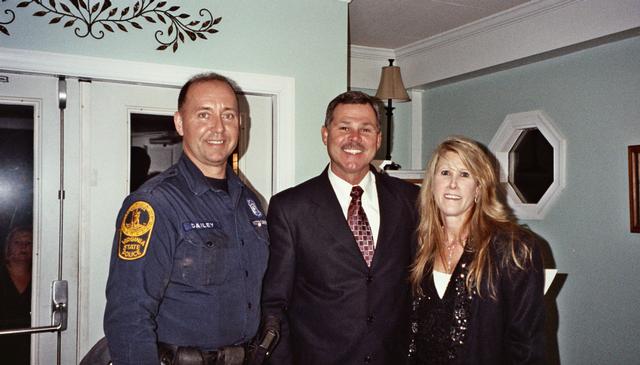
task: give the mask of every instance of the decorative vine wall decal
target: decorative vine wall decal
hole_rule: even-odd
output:
[[[8,30],[4,25],[7,25],[13,22],[15,18],[15,14],[13,10],[7,9],[5,11],[4,9],[4,14],[9,16],[9,20],[3,19],[0,18],[0,32],[8,36],[10,34]],[[5,0],[1,1],[4,2],[4,1]]]
[[[93,1],[89,0],[31,0],[18,3],[17,8],[33,7],[36,11],[32,15],[38,17],[50,17],[49,24],[63,24],[64,28],[73,27],[75,35],[83,39],[89,35],[95,39],[102,39],[105,35],[105,31],[113,33],[117,31],[128,32],[129,30],[144,29],[141,20],[162,26],[165,30],[156,30],[155,35],[156,40],[160,45],[155,49],[160,50],[172,49],[175,53],[180,43],[184,43],[187,38],[193,41],[200,39],[206,40],[208,34],[213,34],[219,31],[213,27],[221,22],[221,17],[214,18],[209,10],[202,8],[199,12],[200,20],[190,20],[191,15],[179,11],[181,7],[176,5],[170,6],[167,1],[145,0],[135,1],[134,5],[119,8],[113,6],[110,0]],[[8,30],[0,28],[0,31],[8,35]],[[5,13],[13,11],[7,9]]]

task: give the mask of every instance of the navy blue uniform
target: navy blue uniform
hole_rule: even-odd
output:
[[[180,346],[193,346],[207,351],[250,341],[257,331],[260,317],[260,300],[261,282],[266,269],[268,257],[268,235],[264,214],[255,196],[227,166],[228,192],[211,188],[207,178],[184,154],[178,163],[148,182],[125,199],[118,217],[106,292],[107,296],[104,326],[114,364],[158,364],[157,341]]]

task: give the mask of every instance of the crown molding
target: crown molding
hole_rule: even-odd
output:
[[[402,67],[404,62],[411,69],[402,71],[410,76],[404,80],[407,87],[416,87],[426,82],[413,80],[413,69],[433,67],[433,64],[427,64],[431,55],[443,52],[451,53],[447,48],[465,48],[466,42],[475,37],[494,32],[499,31],[503,28],[508,32],[508,26],[542,14],[548,13],[581,0],[541,0],[521,5],[448,31],[410,44],[396,49],[379,48],[355,45],[350,45],[351,73],[351,86],[367,88],[375,88],[373,80],[377,80],[381,65],[386,65],[387,59],[392,58],[396,59],[396,64]],[[457,74],[470,72],[466,70]],[[430,82],[439,80],[428,80]]]
[[[354,45],[350,45],[350,57],[353,58],[369,60],[382,60],[386,62],[389,58],[396,58],[396,53],[393,49],[371,47]]]
[[[410,88],[418,88],[458,79],[480,72],[493,72],[509,65],[516,66],[530,60],[540,60],[561,55],[578,49],[591,47],[604,42],[616,40],[616,36],[634,29],[640,29],[640,13],[638,9],[638,0],[611,1],[593,0],[539,0],[527,3],[435,36],[393,50],[371,49],[364,47],[352,46],[350,77],[350,85],[356,87],[370,87],[379,77],[379,67],[384,57],[395,56],[396,62],[402,69],[404,85]]]
[[[434,36],[395,49],[395,54],[399,57],[406,57],[417,54],[428,52],[432,49],[455,43],[480,34],[492,32],[519,22],[554,11],[582,0],[543,0],[526,3],[481,19],[476,21]]]
[[[350,69],[349,86],[367,89],[377,89],[380,76],[381,68],[388,65],[388,59],[392,58],[396,58],[395,52],[390,49],[351,45],[350,50],[349,65]]]

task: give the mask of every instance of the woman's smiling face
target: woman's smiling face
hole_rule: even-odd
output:
[[[475,179],[456,153],[452,152],[446,152],[443,156],[439,158],[436,167],[435,176],[433,177],[432,192],[436,203],[445,221],[449,218],[457,218],[465,221],[473,206],[475,197],[478,193],[478,186]]]

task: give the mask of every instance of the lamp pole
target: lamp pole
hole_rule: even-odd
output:
[[[392,161],[391,160],[391,142],[392,138],[391,131],[391,127],[393,115],[393,111],[394,107],[392,105],[392,99],[388,99],[386,108],[387,122],[387,139],[385,160],[390,161],[390,163],[384,166],[384,170],[398,170],[402,167],[400,165]]]
[[[385,159],[387,160],[391,160],[391,126],[393,115],[393,111],[394,107],[392,105],[392,99],[388,99],[387,104],[386,108],[385,106],[386,111],[387,121],[387,133],[386,154]]]

